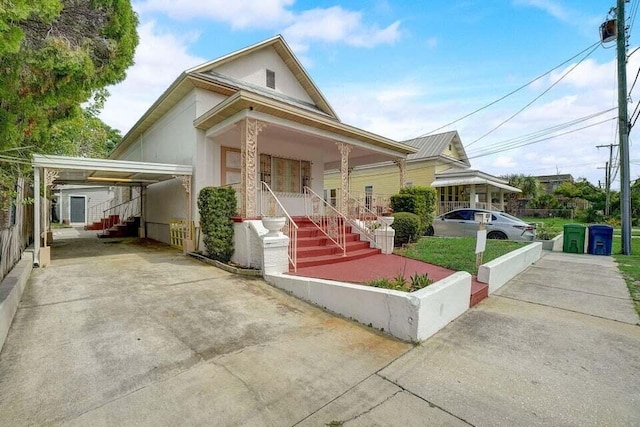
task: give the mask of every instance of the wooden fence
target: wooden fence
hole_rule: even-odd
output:
[[[33,242],[33,205],[27,202],[33,195],[32,190],[23,178],[19,178],[17,184],[16,188],[18,194],[16,200],[11,206],[4,210],[0,211],[0,280],[2,280],[5,276],[20,259],[25,248]]]

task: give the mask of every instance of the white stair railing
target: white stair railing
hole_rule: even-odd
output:
[[[345,215],[347,220],[351,226],[357,229],[364,238],[371,242],[375,242],[375,230],[380,224],[378,221],[378,215],[370,209],[357,198],[353,196],[348,192],[345,192],[347,205],[342,211]]]
[[[110,199],[88,207],[87,222],[89,223],[98,222],[102,220],[104,211],[111,207],[115,199]]]
[[[267,183],[261,181],[260,208],[261,217],[275,217],[273,216],[285,217],[285,224],[282,230],[283,233],[289,237],[288,259],[295,273],[297,266],[297,238],[298,226],[293,220],[280,201],[271,189]]]
[[[305,212],[307,217],[334,243],[343,251],[343,256],[346,256],[346,228],[347,218],[341,213],[308,187],[304,186],[305,198]]]
[[[106,234],[106,230],[133,217],[139,216],[141,212],[141,204],[142,196],[138,196],[138,197],[111,207],[103,211],[103,216],[106,220],[103,223],[103,234]]]

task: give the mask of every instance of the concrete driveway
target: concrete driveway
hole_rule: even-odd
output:
[[[265,284],[262,280],[236,276],[195,261],[166,246],[136,243],[132,240],[98,240],[91,234],[70,230],[58,233],[52,249],[52,266],[34,270],[0,357],[0,412],[3,425],[69,424],[74,425],[292,425],[308,416],[405,353],[412,347],[315,308]],[[71,234],[78,238],[64,240]]]
[[[235,276],[196,262],[165,246],[139,244],[124,240],[109,242],[81,238],[75,241],[57,240],[51,267],[35,270],[0,357],[0,410],[2,425],[123,425],[388,426],[531,426],[636,426],[640,424],[640,327],[623,282],[612,258],[550,254],[416,348],[377,334],[368,329],[333,316],[266,285],[263,281]]]

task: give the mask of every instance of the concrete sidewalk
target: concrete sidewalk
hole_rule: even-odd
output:
[[[499,292],[469,311],[423,344],[407,353],[301,423],[310,426],[325,425],[334,419],[346,425],[463,425],[486,426],[636,426],[640,424],[640,328],[625,285],[612,258],[549,253],[537,263],[510,282]]]

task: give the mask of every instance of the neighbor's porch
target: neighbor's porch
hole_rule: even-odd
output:
[[[500,211],[504,211],[506,206],[506,200],[509,194],[520,193],[520,189],[510,186],[507,181],[476,170],[455,170],[457,171],[444,172],[436,174],[435,181],[430,185],[438,190],[437,216],[455,209],[468,208],[474,208]]]

